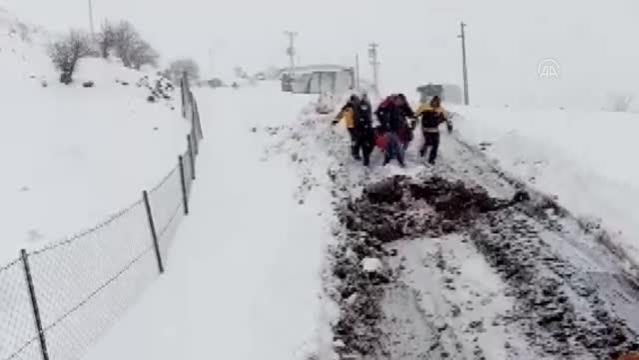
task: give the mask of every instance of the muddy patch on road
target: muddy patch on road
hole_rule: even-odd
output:
[[[387,341],[390,329],[382,303],[394,291],[411,294],[404,286],[397,286],[402,268],[392,268],[387,261],[398,253],[388,245],[403,239],[427,238],[438,239],[452,235],[458,236],[479,254],[505,284],[505,296],[512,299],[512,307],[496,318],[466,324],[459,332],[485,332],[484,323],[506,323],[518,329],[534,352],[542,358],[583,359],[607,359],[639,348],[638,337],[599,295],[587,273],[556,253],[546,240],[547,236],[567,236],[548,222],[545,209],[529,202],[530,196],[524,191],[516,192],[512,199],[494,199],[483,189],[437,177],[419,180],[403,176],[395,176],[367,186],[359,198],[343,200],[337,211],[344,230],[337,234],[340,244],[333,249],[334,260],[332,271],[339,282],[334,297],[341,309],[341,319],[334,327],[336,351],[344,358],[388,358],[397,353]],[[422,355],[426,358],[452,358],[489,359],[479,344],[463,344],[463,336],[456,336],[454,328],[460,313],[441,314],[438,323],[424,325],[433,332],[433,340],[424,344]],[[448,271],[442,283],[430,286],[452,287],[460,271]],[[443,332],[456,342],[453,347],[438,342]],[[433,267],[450,270],[441,256],[441,261],[434,260]],[[506,342],[504,353],[515,359],[518,355]],[[466,304],[451,304],[452,309],[462,309]],[[470,347],[472,352],[462,352],[463,347]]]

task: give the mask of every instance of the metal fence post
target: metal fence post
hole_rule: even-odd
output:
[[[186,94],[185,89],[186,83],[184,77],[182,77],[180,81],[181,96],[182,108],[182,117],[186,117]]]
[[[199,139],[203,139],[203,133],[200,116],[197,101],[196,102],[194,98],[193,104],[194,104],[196,118],[197,128]]]
[[[190,161],[191,171],[191,180],[195,180],[196,179],[195,160],[192,143],[192,136],[189,134],[187,134],[188,152]]]
[[[152,214],[151,208],[147,191],[146,190],[142,192],[145,205],[147,215],[150,229],[153,241],[159,269],[159,272],[162,273],[164,272],[164,268],[161,256],[156,230]]]
[[[178,155],[178,161],[180,164],[180,179],[182,183],[182,202],[184,205],[184,215],[188,215],[189,213],[189,196],[187,195],[186,186],[186,176],[184,176],[184,159],[181,154],[179,157]]]
[[[49,360],[48,352],[46,342],[45,334],[43,330],[42,322],[38,305],[37,299],[30,268],[28,260],[28,255],[26,250],[22,249],[21,252],[21,257],[24,267],[25,274],[33,310],[36,328],[38,333],[42,356],[43,360]]]
[[[191,136],[193,147],[193,153],[196,155],[200,154],[199,153],[199,141],[197,137],[196,132],[194,125],[195,125],[193,121],[192,123]]]
[[[196,110],[194,98],[192,93],[189,88],[190,109],[191,109],[190,115],[191,125],[191,133],[193,137],[193,138],[196,142],[195,153],[198,154],[199,152],[199,137],[197,134],[196,114]]]

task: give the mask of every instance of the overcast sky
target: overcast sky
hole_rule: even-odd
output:
[[[413,90],[417,85],[431,81],[461,83],[461,51],[458,36],[460,19],[468,23],[468,57],[471,101],[477,104],[601,107],[600,100],[610,92],[639,90],[639,45],[636,40],[639,33],[639,0],[580,1],[542,0],[527,1],[509,0],[314,0],[93,0],[96,23],[108,19],[127,19],[133,22],[166,59],[184,56],[196,57],[205,73],[228,74],[234,65],[241,65],[251,72],[261,70],[269,65],[283,66],[287,63],[285,29],[298,30],[299,61],[304,64],[331,62],[352,65],[356,52],[361,55],[363,77],[369,77],[370,67],[366,65],[366,46],[372,40],[380,43],[381,76],[382,88],[388,91]],[[63,30],[70,27],[88,28],[88,0],[0,0],[2,5],[25,21],[42,25],[53,30]],[[559,79],[539,78],[538,65],[543,59],[553,59],[558,65]]]

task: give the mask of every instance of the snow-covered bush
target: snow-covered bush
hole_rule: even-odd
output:
[[[48,50],[49,56],[57,70],[60,71],[60,82],[69,85],[73,80],[72,78],[75,71],[78,60],[92,54],[90,38],[86,33],[73,30],[66,36],[50,45]]]
[[[169,68],[164,71],[163,75],[177,85],[185,72],[188,78],[191,83],[196,83],[199,78],[199,67],[197,63],[192,59],[185,58],[187,59],[179,59],[174,61],[169,64]]]
[[[98,42],[101,55],[104,58],[108,58],[112,51],[122,60],[123,65],[130,68],[139,69],[143,66],[147,65],[156,66],[159,55],[147,41],[143,39],[139,33],[132,24],[126,21],[122,21],[115,25],[111,21],[106,21],[103,25],[98,37]]]
[[[607,110],[617,112],[626,112],[630,110],[630,106],[633,100],[633,96],[629,94],[613,94],[609,96],[608,105],[604,108]]]
[[[105,21],[102,26],[101,30],[98,35],[98,43],[101,56],[105,59],[109,57],[111,51],[114,49],[116,41],[116,26],[109,21]]]

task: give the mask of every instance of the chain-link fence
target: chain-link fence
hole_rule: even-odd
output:
[[[195,162],[203,136],[196,102],[185,76],[182,82],[182,109],[184,117],[191,122],[191,132],[187,137],[188,147],[176,160],[176,166],[150,190],[142,192],[141,198],[94,227],[67,239],[30,252],[22,250],[17,258],[5,265],[0,265],[0,360],[64,360],[81,359],[86,350],[108,330],[127,308],[131,306],[146,288],[167,266],[169,249],[180,221],[187,214],[192,185],[195,175]]]

